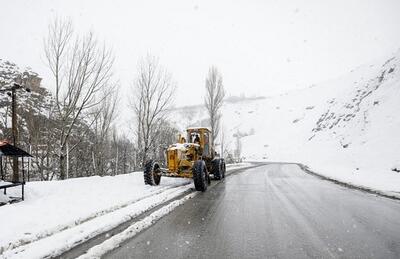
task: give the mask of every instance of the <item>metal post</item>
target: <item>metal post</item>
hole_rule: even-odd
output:
[[[16,89],[14,88],[11,89],[12,101],[12,130],[13,144],[16,148],[18,144],[18,133],[17,124],[16,105]],[[13,159],[13,171],[12,182],[19,182],[19,172],[18,159],[19,158],[15,157]]]
[[[22,159],[22,182],[25,183],[25,177],[24,162],[24,157],[20,158]]]
[[[4,180],[3,165],[3,160],[1,155],[0,158],[0,165],[1,179]]]
[[[28,161],[28,165],[27,178],[28,183],[30,180],[30,175],[31,163],[31,159],[29,156]],[[30,143],[29,148],[29,154],[32,154],[32,146]]]

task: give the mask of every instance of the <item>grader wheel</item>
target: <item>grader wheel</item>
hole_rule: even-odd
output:
[[[222,178],[225,178],[226,166],[226,165],[224,161],[223,160],[221,168],[222,170],[222,174],[221,172]]]
[[[215,159],[211,161],[212,168],[212,172],[215,180],[220,180],[224,177],[223,170],[223,165],[221,160],[219,159]]]
[[[154,186],[155,185],[159,185],[161,180],[161,172],[159,164],[154,162],[151,160],[145,164],[144,173],[144,180],[145,184]]]
[[[208,181],[209,181],[205,164],[203,160],[196,160],[192,169],[193,175],[193,177],[195,188],[198,192],[199,191],[205,192],[207,189]]]

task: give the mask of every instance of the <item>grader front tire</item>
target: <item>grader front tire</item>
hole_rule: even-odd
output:
[[[160,166],[156,163],[151,160],[145,164],[144,173],[144,181],[146,185],[152,185],[150,186],[158,185],[160,184],[161,178],[161,173]]]
[[[199,191],[205,192],[207,189],[208,181],[207,177],[207,173],[205,164],[203,160],[197,160],[199,161],[195,161],[192,171],[193,173],[193,179],[195,187],[196,190]]]

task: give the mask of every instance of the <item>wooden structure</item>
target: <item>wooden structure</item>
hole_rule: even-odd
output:
[[[22,165],[24,165],[24,157],[32,157],[30,154],[23,150],[13,145],[12,145],[5,141],[0,141],[0,168],[1,174],[0,189],[3,189],[5,195],[7,189],[12,187],[21,186],[21,198],[18,197],[12,201],[15,201],[24,200],[24,193],[25,177],[25,173],[24,166],[22,166],[22,181],[14,182],[9,182],[5,181],[4,177],[3,166],[3,157],[9,157],[19,159],[23,160],[22,161]]]

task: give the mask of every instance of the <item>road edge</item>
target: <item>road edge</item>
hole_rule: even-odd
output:
[[[361,191],[376,195],[394,200],[400,200],[400,195],[391,194],[386,192],[375,189],[368,187],[363,186],[354,184],[352,184],[348,182],[341,181],[316,172],[310,169],[307,165],[300,163],[293,163],[298,165],[304,172],[317,177],[324,180],[329,181],[344,187]]]

